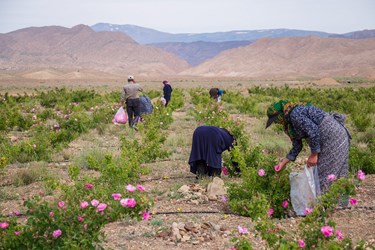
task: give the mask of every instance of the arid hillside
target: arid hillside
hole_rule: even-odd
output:
[[[65,70],[68,72],[76,70],[92,70],[120,74],[132,74],[149,76],[150,75],[172,75],[187,68],[188,64],[184,61],[176,56],[161,49],[144,45],[140,45],[124,33],[116,32],[95,32],[89,26],[79,25],[70,29],[56,26],[36,28],[28,28],[5,34],[0,34],[0,69],[4,71],[35,71],[40,72],[46,69],[52,69]]]
[[[294,38],[267,38],[259,40],[247,46],[226,51],[198,66],[179,73],[182,75],[203,76],[210,77],[214,76],[237,77],[301,77],[310,76],[317,77],[340,76],[357,76],[375,78],[375,38],[359,40],[336,38],[306,37]]]

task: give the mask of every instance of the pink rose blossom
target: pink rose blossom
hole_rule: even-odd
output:
[[[130,185],[127,185],[126,189],[128,190],[126,191],[133,192],[137,189],[133,186],[134,185],[129,184]]]
[[[141,191],[145,191],[145,190],[144,186],[138,184],[137,187],[137,189]]]
[[[224,166],[222,169],[222,173],[225,175],[228,175],[228,171],[227,167]]]
[[[341,230],[336,230],[336,233],[337,239],[342,240],[344,238],[342,233]]]
[[[80,208],[85,208],[89,206],[87,205],[89,205],[87,201],[84,201],[80,203]]]
[[[238,226],[238,230],[240,234],[248,234],[248,229],[245,227]]]
[[[87,189],[92,189],[94,185],[89,183],[88,184],[84,184],[84,187]]]
[[[331,181],[335,181],[336,180],[336,176],[333,174],[331,174],[327,176],[327,180]]]
[[[351,198],[350,197],[349,202],[351,205],[356,205],[357,204],[357,200],[355,198]]]
[[[282,203],[283,208],[287,209],[285,208],[287,208],[289,204],[287,200],[284,200]]]
[[[9,227],[9,224],[6,222],[0,222],[0,228],[5,229]]]
[[[265,175],[265,170],[263,169],[259,169],[258,171],[258,175],[262,177],[263,176]]]
[[[280,165],[275,165],[274,168],[275,171],[278,172],[282,169]]]
[[[20,215],[20,212],[16,210],[13,211],[13,212],[16,216]]]
[[[96,212],[97,210],[97,212],[104,211],[106,209],[107,205],[105,203],[101,203],[99,204],[98,204]]]
[[[19,231],[15,231],[14,234],[18,236],[19,234],[20,236],[20,232]]]
[[[59,201],[58,203],[58,207],[62,208],[63,207],[65,206],[65,202],[63,201]]]
[[[123,207],[132,207],[132,208],[136,206],[136,202],[134,198],[124,198],[126,199],[121,199],[120,202]]]
[[[33,144],[33,148],[36,149],[37,145],[36,147],[36,144]]]
[[[91,201],[91,205],[95,207],[99,205],[100,202],[98,200],[94,199]]]
[[[83,228],[84,227],[86,230],[88,226],[88,225],[89,224],[84,224]]]
[[[52,235],[54,238],[58,238],[62,233],[62,232],[59,228],[58,230],[54,230],[52,234]]]
[[[142,220],[146,220],[147,221],[151,218],[151,214],[149,212],[145,211],[142,213]]]
[[[52,210],[49,214],[50,217],[53,217],[54,216],[54,212]]]
[[[300,248],[304,248],[305,246],[305,242],[302,240],[298,240],[298,244]]]
[[[329,226],[323,226],[321,229],[322,234],[326,237],[330,237],[333,233],[333,229]]]
[[[116,200],[120,200],[121,198],[121,194],[119,193],[116,193],[112,194],[113,199]]]
[[[365,173],[361,170],[359,170],[357,174],[357,178],[363,181],[364,179],[365,181]]]
[[[78,216],[78,220],[79,222],[83,222],[84,220],[84,218],[80,216]]]
[[[224,194],[221,198],[221,199],[223,203],[227,203],[228,199]]]
[[[267,213],[270,217],[271,216],[274,214],[274,209],[270,208]]]
[[[307,208],[304,209],[304,214],[307,215],[311,213],[312,213],[313,209]]]

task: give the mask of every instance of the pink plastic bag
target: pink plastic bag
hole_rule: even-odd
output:
[[[126,124],[128,120],[128,117],[124,109],[122,108],[124,107],[120,107],[112,120],[113,123],[118,124]]]

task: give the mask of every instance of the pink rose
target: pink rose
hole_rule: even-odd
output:
[[[63,207],[65,206],[65,202],[63,201],[59,201],[58,203],[58,207],[62,208]]]
[[[54,212],[52,210],[49,214],[50,217],[53,217],[54,216]]]
[[[126,189],[128,190],[126,191],[133,192],[137,189],[133,186],[134,185],[129,184],[130,185],[127,185]]]
[[[321,229],[322,234],[326,237],[330,237],[333,233],[333,229],[329,226],[323,226]]]
[[[9,227],[9,224],[6,222],[0,222],[0,228],[5,229]]]
[[[335,181],[336,180],[336,176],[333,174],[331,174],[327,176],[327,180],[331,181]]]
[[[19,234],[20,236],[20,232],[19,231],[15,231],[14,234],[18,236]]]
[[[91,205],[95,207],[99,205],[100,202],[98,200],[94,199],[91,201]]]
[[[137,189],[141,191],[145,191],[145,190],[144,186],[138,184],[137,187]]]
[[[357,204],[357,200],[355,198],[351,198],[350,197],[349,202],[351,205],[356,205]]]
[[[304,209],[304,214],[307,215],[311,213],[312,213],[313,209],[307,208]]]
[[[305,246],[305,242],[302,240],[298,240],[298,244],[300,248],[304,248]]]
[[[275,165],[274,168],[275,171],[278,172],[282,169],[280,165]]]
[[[87,205],[89,205],[87,201],[84,201],[80,203],[80,208],[85,208],[89,206]]]
[[[84,187],[87,189],[92,189],[94,185],[89,183],[88,184],[84,184]]]
[[[240,234],[248,234],[248,229],[245,227],[238,226],[238,230]]]
[[[59,228],[58,230],[54,230],[52,234],[52,235],[54,238],[58,238],[62,233],[62,232]]]
[[[100,203],[99,205],[98,203],[97,210],[95,211],[99,212],[104,211],[106,209],[107,205],[104,203]]]
[[[274,210],[271,208],[270,208],[267,213],[270,217],[271,216],[274,214]]]
[[[223,167],[222,169],[222,173],[225,175],[228,175],[228,171],[227,167]]]
[[[344,238],[342,233],[341,230],[336,230],[336,233],[337,239],[342,240]]]
[[[287,208],[289,204],[287,200],[284,200],[282,203],[283,208],[287,209],[285,208]]]
[[[265,170],[263,169],[259,169],[258,171],[258,175],[262,177],[263,176],[265,175]]]
[[[122,199],[121,198],[120,203],[123,207],[132,207],[132,208],[136,206],[136,202],[134,198],[124,198],[126,199]]]
[[[84,220],[84,218],[80,216],[78,216],[78,220],[79,222],[83,222]]]
[[[119,193],[116,193],[112,194],[113,199],[116,200],[120,200],[121,198],[121,194]]]
[[[145,211],[142,213],[142,220],[146,220],[147,221],[151,218],[151,214],[149,212]]]
[[[357,174],[357,178],[361,180],[361,181],[365,180],[365,175],[363,171],[361,170],[359,170]]]

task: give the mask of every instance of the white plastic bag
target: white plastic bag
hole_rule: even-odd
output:
[[[293,208],[297,215],[305,215],[305,208],[312,208],[316,200],[316,198],[320,196],[320,192],[319,179],[317,170],[317,166],[308,168],[305,166],[303,172],[293,172],[289,175],[291,190],[290,194],[291,198],[291,201]]]
[[[113,123],[118,124],[126,124],[128,120],[128,117],[124,109],[122,108],[124,107],[120,107],[112,120]]]

